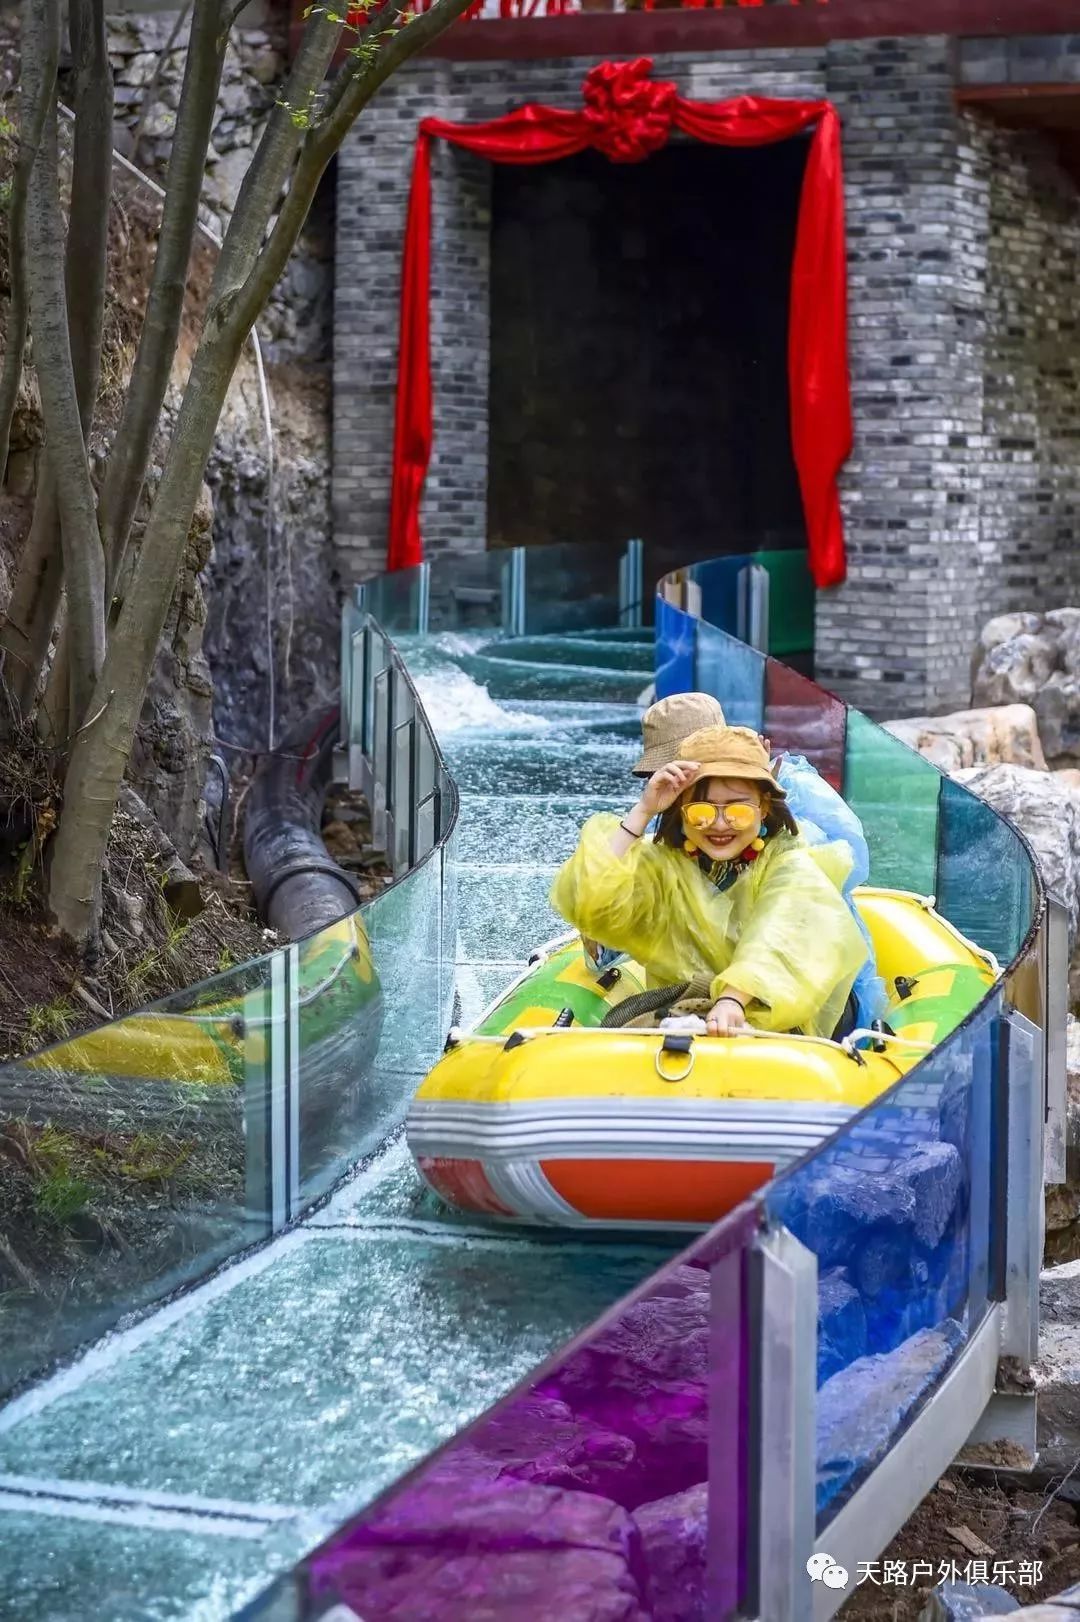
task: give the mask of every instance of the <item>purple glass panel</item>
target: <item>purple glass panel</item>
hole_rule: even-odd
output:
[[[770,657],[766,664],[764,733],[770,740],[774,754],[783,752],[803,755],[836,790],[842,791],[847,710],[842,702],[808,679]]]
[[[313,1555],[302,1571],[311,1616],[333,1601],[345,1602],[368,1621],[434,1614],[448,1622],[483,1616],[517,1622],[586,1614],[593,1622],[721,1622],[737,1613],[745,1584],[746,1490],[746,1366],[742,1284],[745,1254],[759,1223],[757,1207],[743,1207],[604,1318]]]

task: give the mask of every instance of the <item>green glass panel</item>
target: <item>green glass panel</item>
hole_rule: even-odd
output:
[[[845,799],[861,819],[871,854],[871,884],[910,890],[929,896],[935,892],[938,807],[941,777],[936,768],[857,711],[848,710],[845,765]]]
[[[754,554],[753,561],[766,569],[770,578],[769,613],[769,653],[781,658],[790,653],[808,652],[814,648],[815,590],[805,550],[765,552]]]

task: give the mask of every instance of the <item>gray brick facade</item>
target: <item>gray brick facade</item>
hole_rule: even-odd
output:
[[[849,581],[817,600],[818,678],[873,714],[942,710],[968,702],[969,656],[980,621],[1013,606],[1049,607],[1080,593],[1076,524],[1080,487],[1077,329],[1080,313],[1080,200],[1041,138],[1007,133],[955,108],[956,48],[943,38],[832,44],[828,49],[658,57],[655,71],[698,99],[719,99],[740,93],[833,99],[843,117],[849,248],[851,363],[857,443],[841,484],[849,554]],[[467,122],[493,117],[529,99],[574,107],[591,58],[485,64],[424,62],[395,78],[367,111],[339,156],[333,514],[343,577],[357,580],[381,567],[385,554],[402,234],[416,125],[426,114]],[[422,515],[428,555],[483,550],[486,541],[490,169],[476,159],[440,144],[435,153],[432,271],[432,354],[437,433]]]

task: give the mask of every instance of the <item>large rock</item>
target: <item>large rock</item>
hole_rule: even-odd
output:
[[[561,1365],[536,1388],[541,1394],[567,1404],[575,1415],[633,1442],[640,1473],[636,1499],[624,1497],[629,1482],[624,1478],[619,1484],[620,1498],[628,1506],[678,1493],[702,1481],[707,1476],[710,1280],[706,1270],[685,1265],[672,1269],[648,1296],[627,1308],[617,1320]]]
[[[524,1622],[546,1622],[551,1617],[588,1618],[590,1622],[649,1622],[642,1595],[646,1580],[637,1528],[625,1511],[600,1496],[509,1481],[463,1481],[451,1492],[445,1481],[425,1474],[311,1558],[307,1571],[307,1591],[312,1599],[337,1600],[352,1607],[358,1616],[437,1617],[443,1622],[471,1622],[490,1615],[512,1615]]]
[[[818,1513],[840,1496],[855,1479],[877,1466],[921,1402],[944,1373],[954,1353],[965,1340],[960,1324],[947,1320],[935,1328],[921,1329],[892,1352],[861,1358],[828,1380],[819,1390],[817,1415]]]
[[[1070,915],[1070,942],[1076,942],[1080,907],[1080,800],[1058,783],[1054,774],[1013,765],[968,768],[955,773],[955,778],[1018,826],[1033,847],[1046,885],[1060,896]]]
[[[594,1492],[620,1503],[633,1494],[639,1482],[634,1442],[588,1420],[576,1418],[564,1402],[530,1392],[498,1410],[447,1453],[432,1469],[454,1481],[515,1479],[533,1484]]]
[[[991,1584],[970,1584],[946,1582],[935,1588],[919,1617],[919,1622],[978,1622],[981,1618],[996,1615],[1015,1613],[1020,1610],[1019,1601],[1002,1586]]]
[[[706,1579],[708,1484],[702,1483],[670,1497],[638,1507],[632,1518],[638,1527],[648,1576],[650,1611],[653,1622],[706,1622]]]
[[[1067,1019],[1066,1078],[1066,1182],[1045,1188],[1045,1232],[1044,1257],[1047,1264],[1072,1260],[1080,1251],[1080,1023],[1070,1014]]]
[[[1009,704],[998,707],[971,710],[938,717],[905,718],[886,723],[885,729],[948,773],[980,765],[1015,764],[1042,770],[1046,765],[1035,712],[1029,704]]]
[[[1074,1261],[1044,1271],[1040,1284],[1040,1318],[1039,1357],[1034,1374],[1038,1399],[1038,1469],[1046,1479],[1063,1477],[1074,1471],[1080,1452],[1080,1262]]]
[[[1001,616],[989,622],[982,631],[972,667],[973,704],[1003,706],[1029,703],[1036,713],[1042,745],[1048,759],[1064,764],[1080,760],[1080,609],[1064,608],[1043,614],[1025,613]]]

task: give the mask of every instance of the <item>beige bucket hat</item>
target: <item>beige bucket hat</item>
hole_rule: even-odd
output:
[[[721,726],[700,729],[682,740],[675,758],[698,763],[692,783],[712,778],[738,779],[758,782],[767,787],[777,821],[794,834],[798,834],[798,825],[786,803],[786,792],[773,773],[769,756],[759,735],[749,728]]]
[[[691,734],[706,729],[724,728],[726,724],[722,707],[710,694],[693,692],[670,696],[655,703],[642,716],[643,753],[632,769],[633,775],[645,778],[680,757],[682,741]]]

